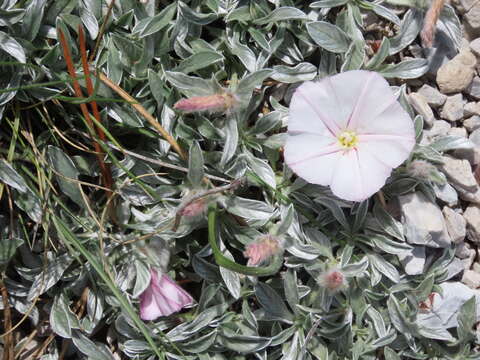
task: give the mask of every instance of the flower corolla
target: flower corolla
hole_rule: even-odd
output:
[[[316,82],[306,82],[298,87],[291,100],[288,124],[288,134],[284,154],[287,165],[298,175],[309,182],[330,187],[334,195],[345,200],[362,201],[381,189],[393,170],[406,160],[415,143],[415,134],[413,122],[406,111],[402,108],[386,80],[375,72],[355,70],[328,77]]]

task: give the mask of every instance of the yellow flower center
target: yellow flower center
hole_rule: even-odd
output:
[[[346,130],[348,131],[344,131],[338,135],[338,140],[341,146],[345,148],[350,149],[356,146],[358,142],[358,138],[355,132]]]

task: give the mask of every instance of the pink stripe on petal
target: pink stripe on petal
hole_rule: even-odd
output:
[[[294,166],[301,163],[318,157],[336,153],[343,150],[338,144],[331,144],[323,149],[323,150],[317,153],[299,160],[292,162],[286,164],[289,166]]]
[[[368,76],[367,80],[366,80],[356,101],[352,111],[347,122],[347,129],[355,130],[358,124],[359,118],[359,110],[363,108],[365,106],[364,102],[365,98],[365,94],[368,89],[369,85],[372,80],[376,75],[377,74],[372,72]]]
[[[310,101],[309,96],[308,94],[304,94],[300,87],[296,91],[297,94],[302,97],[302,98],[314,111],[317,115],[318,117],[332,135],[336,137],[340,131],[339,127],[335,122],[331,120],[326,117],[324,117],[320,110],[317,108],[315,104]]]
[[[412,142],[416,141],[411,136],[405,135],[383,134],[360,134],[357,136],[359,141],[371,142],[374,141],[387,141],[391,140],[398,141],[400,140],[405,141]]]

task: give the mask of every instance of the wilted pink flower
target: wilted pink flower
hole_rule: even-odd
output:
[[[204,111],[217,112],[227,111],[231,109],[237,102],[235,96],[231,93],[226,91],[219,94],[215,94],[207,96],[198,96],[179,100],[174,106],[174,109],[180,110],[184,112],[200,112]]]
[[[423,27],[420,34],[421,35],[422,43],[426,48],[432,47],[434,41],[436,29],[436,24],[438,20],[445,2],[445,0],[433,0],[430,6],[425,15]]]
[[[193,305],[195,301],[190,295],[165,274],[158,275],[157,270],[151,268],[151,281],[148,287],[140,296],[140,317],[144,320],[154,320],[161,316],[167,316],[179,311],[184,307]]]
[[[284,154],[286,162],[298,175],[311,183],[329,186],[334,194],[340,198],[353,201],[362,201],[378,191],[385,183],[393,168],[398,167],[407,158],[415,143],[415,135],[413,123],[406,111],[401,107],[385,79],[375,72],[355,70],[328,77],[318,82],[306,82],[297,89],[291,100],[287,140]]]
[[[334,268],[325,272],[321,274],[318,280],[319,284],[326,289],[329,293],[334,293],[344,288],[347,284],[345,276],[340,270]]]
[[[243,254],[247,258],[249,258],[247,265],[251,266],[259,264],[267,259],[272,256],[276,254],[281,250],[281,246],[278,239],[274,235],[269,234],[261,237],[255,242],[247,245],[246,249]]]

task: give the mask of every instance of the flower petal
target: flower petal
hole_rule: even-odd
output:
[[[289,131],[294,131],[314,133],[322,135],[328,134],[335,136],[339,133],[341,129],[336,120],[339,108],[332,95],[330,87],[325,84],[329,81],[324,81],[320,82],[306,82],[298,87],[291,100],[288,123]]]
[[[155,296],[153,286],[151,284],[147,288],[140,296],[140,318],[143,320],[154,320],[159,317],[164,315],[158,306],[155,300]]]
[[[284,155],[286,163],[295,173],[309,182],[322,185],[330,185],[334,167],[337,158],[340,154],[342,150],[339,145],[330,138],[326,137],[322,137],[306,134],[301,134],[297,135],[288,135]]]
[[[385,183],[391,172],[391,168],[380,162],[367,151],[356,150],[352,150],[343,153],[339,160],[332,179],[331,190],[336,196],[346,200],[355,201],[362,201],[369,197],[379,190]]]
[[[162,295],[171,303],[179,304],[181,308],[182,307],[188,306],[193,304],[194,302],[193,298],[182,288],[173,281],[167,275],[163,274],[159,285],[160,286]]]
[[[360,123],[357,130],[359,135],[366,135],[370,134],[379,135],[392,135],[405,138],[409,141],[415,141],[415,131],[413,122],[408,114],[396,100],[386,108],[376,116],[367,121]]]
[[[359,135],[359,140],[358,149],[367,151],[379,161],[387,165],[392,168],[395,168],[402,164],[408,157],[415,143],[415,139],[409,139],[403,136],[373,135]]]

